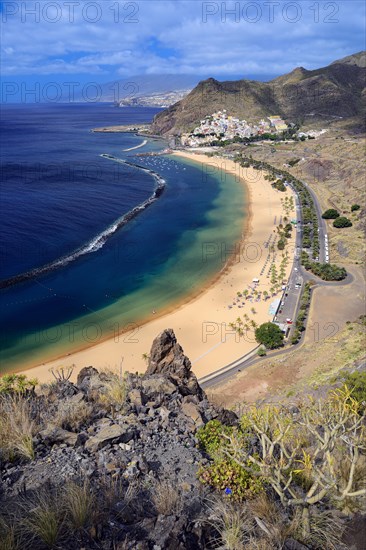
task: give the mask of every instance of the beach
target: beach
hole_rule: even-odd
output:
[[[146,357],[149,353],[153,339],[166,328],[172,328],[186,355],[190,358],[195,374],[200,378],[210,374],[250,352],[257,347],[254,337],[254,326],[274,319],[269,306],[282,295],[272,291],[270,268],[273,262],[278,273],[283,254],[274,246],[278,225],[285,215],[290,219],[296,214],[284,209],[284,198],[293,194],[288,187],[285,193],[275,190],[260,171],[249,168],[244,169],[229,159],[213,156],[209,157],[201,153],[180,151],[173,154],[198,163],[202,169],[223,178],[229,173],[241,179],[247,190],[247,214],[243,223],[242,239],[229,250],[223,248],[219,242],[207,243],[202,259],[209,254],[220,254],[222,262],[222,272],[194,297],[190,296],[185,302],[165,313],[156,312],[156,318],[145,324],[134,326],[132,330],[79,352],[67,355],[55,361],[34,367],[25,373],[45,383],[51,379],[50,369],[56,369],[60,366],[75,365],[73,379],[83,367],[91,365],[98,369],[110,369],[118,371],[143,372],[146,368]],[[289,259],[284,270],[284,280],[288,279],[292,266],[294,241],[294,237],[288,241],[287,248]]]

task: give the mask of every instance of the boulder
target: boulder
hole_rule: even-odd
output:
[[[51,425],[45,429],[39,432],[39,436],[46,442],[53,444],[58,443],[65,443],[68,445],[74,446],[76,443],[78,438],[78,434]]]
[[[77,386],[79,386],[83,383],[85,379],[89,379],[93,376],[98,375],[98,370],[91,366],[87,367],[84,367],[79,373],[77,377]]]
[[[168,541],[171,536],[171,533],[174,527],[177,520],[175,516],[172,515],[168,516],[163,515],[159,515],[155,524],[154,531],[149,534],[154,544],[162,549],[167,547]]]
[[[124,434],[124,429],[120,426],[116,424],[112,424],[114,425],[103,427],[96,435],[92,437],[86,442],[85,447],[88,451],[94,452],[104,447],[110,442],[114,440],[120,440]]]
[[[128,392],[128,393],[127,397],[132,404],[136,407],[140,407],[146,404],[146,397],[139,389],[135,388]]]
[[[200,426],[203,425],[203,420],[200,412],[196,404],[189,402],[183,402],[181,408],[182,412],[195,423],[196,426]]]
[[[164,376],[152,376],[148,378],[145,378],[142,382],[142,386],[144,391],[147,395],[160,394],[170,395],[176,391],[177,387]]]
[[[191,361],[185,356],[182,348],[177,341],[174,331],[171,329],[166,329],[157,336],[153,342],[149,357],[148,367],[146,372],[146,376],[160,374],[167,376],[178,388],[182,395],[197,395],[201,400],[205,394],[199,385],[196,377],[191,371]]]
[[[234,411],[232,411],[225,409],[221,409],[218,414],[217,416],[217,420],[219,420],[223,425],[230,426],[236,426],[238,423],[238,417]]]

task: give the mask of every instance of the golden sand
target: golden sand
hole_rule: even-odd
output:
[[[264,300],[263,294],[259,301],[256,294],[250,299],[238,298],[237,292],[242,293],[246,288],[251,295],[251,286],[258,292],[270,292],[269,262],[261,275],[269,250],[264,245],[272,234],[272,242],[277,233],[276,226],[285,214],[282,203],[285,196],[291,196],[291,190],[287,189],[285,193],[273,189],[270,183],[264,179],[262,172],[249,168],[241,168],[231,160],[187,152],[178,152],[174,154],[201,163],[203,169],[208,165],[215,171],[233,174],[240,178],[247,187],[248,213],[244,224],[242,241],[236,245],[236,253],[221,274],[198,296],[172,311],[156,318],[133,331],[108,340],[82,351],[68,355],[58,360],[34,367],[25,373],[43,382],[49,381],[51,377],[49,369],[64,365],[75,365],[73,379],[81,368],[91,365],[99,369],[108,368],[119,371],[123,356],[123,370],[133,372],[146,370],[146,361],[142,356],[149,353],[153,339],[164,329],[172,327],[185,353],[191,360],[195,374],[200,378],[210,374],[245,355],[257,347],[251,322],[253,320],[258,324],[272,320],[273,316],[269,315],[269,305],[277,296]],[[229,324],[235,322],[239,316],[243,322],[241,326],[248,325],[241,337]],[[286,269],[287,280],[292,267],[294,241],[292,239],[286,248],[289,252],[290,261]],[[283,255],[275,246],[277,271]],[[252,279],[259,279],[259,283],[255,286]],[[289,216],[294,217],[294,211]]]

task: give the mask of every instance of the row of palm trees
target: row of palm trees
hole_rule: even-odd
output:
[[[258,328],[258,324],[255,320],[250,318],[248,314],[244,314],[242,318],[241,317],[237,317],[236,321],[231,323],[229,323],[230,328],[234,330],[241,336],[242,336],[249,331]],[[252,314],[256,314],[255,308],[251,308]]]

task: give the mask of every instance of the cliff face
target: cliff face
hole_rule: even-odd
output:
[[[208,490],[199,483],[197,473],[199,465],[207,463],[207,459],[197,447],[196,430],[206,422],[215,418],[229,423],[237,420],[236,414],[216,408],[210,404],[191,370],[191,364],[178,343],[172,330],[166,330],[155,339],[152,346],[147,373],[143,376],[127,375],[123,383],[115,375],[98,372],[94,367],[86,367],[79,373],[76,385],[66,380],[60,380],[37,391],[37,395],[29,395],[27,401],[33,422],[38,425],[33,439],[34,455],[30,461],[3,456],[0,443],[0,549],[2,536],[2,514],[19,522],[35,507],[55,503],[57,511],[63,512],[62,503],[66,497],[78,497],[73,501],[79,512],[85,506],[89,494],[94,494],[89,524],[78,531],[63,528],[57,547],[69,550],[111,548],[140,550],[173,548],[184,550],[206,548],[205,531],[198,519]],[[44,547],[37,538],[33,543],[32,549]],[[79,483],[70,492],[68,484],[75,482]]]
[[[294,122],[304,117],[320,118],[327,117],[361,117],[365,112],[365,87],[366,83],[365,52],[362,52],[335,62],[324,68],[309,71],[301,67],[269,82],[262,82],[247,80],[220,82],[211,78],[201,82],[181,101],[155,116],[152,129],[155,134],[176,135],[193,129],[202,118],[219,110],[226,109],[229,114],[251,121],[275,114]]]
[[[332,517],[332,524],[321,523],[325,535],[308,546],[297,541],[302,539],[298,521],[289,507],[283,507],[275,493],[252,476],[249,484],[246,470],[235,466],[232,455],[236,447],[226,447],[227,434],[241,434],[237,440],[241,450],[251,456],[261,457],[263,440],[238,419],[234,412],[215,407],[210,403],[191,370],[191,366],[172,330],[168,328],[153,341],[146,375],[129,375],[123,378],[88,366],[80,372],[76,384],[69,382],[59,370],[56,381],[37,390],[29,389],[20,394],[0,392],[0,549],[43,550],[51,548],[62,550],[205,550],[217,548],[280,548],[284,550],[324,550],[328,532],[332,534],[339,528],[339,540],[344,528],[350,543],[337,545],[340,550],[364,548],[364,538],[349,535],[363,530],[365,518],[358,514],[353,522],[340,521],[339,513],[322,502],[327,517]],[[292,404],[284,418],[294,422],[301,409]],[[205,425],[204,431],[197,433],[198,428]]]

